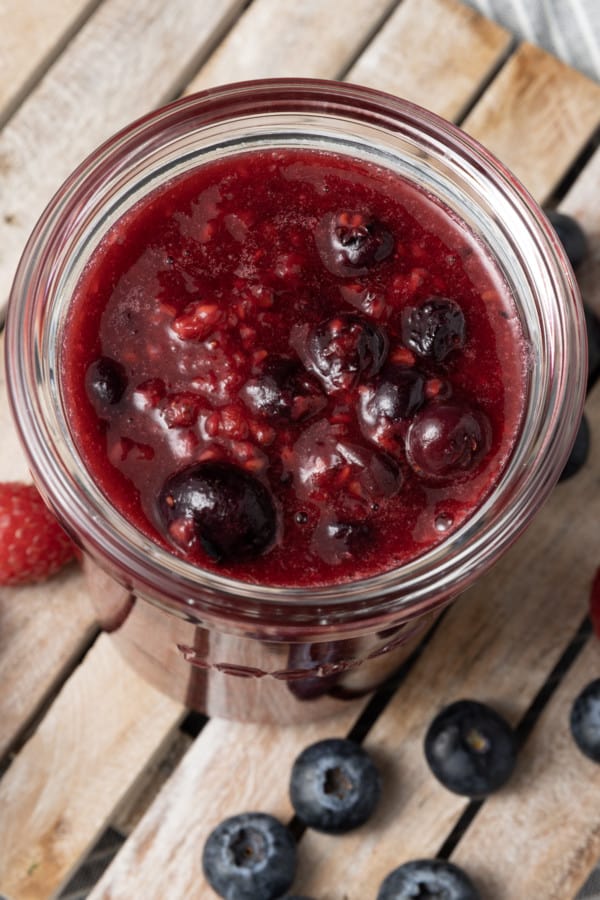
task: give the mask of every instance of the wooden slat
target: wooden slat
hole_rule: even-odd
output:
[[[267,811],[285,821],[291,817],[292,811],[287,792],[287,777],[299,748],[319,739],[346,733],[353,721],[353,715],[344,713],[334,720],[284,728],[231,722],[213,719],[205,727],[179,767],[135,830],[110,868],[90,895],[90,900],[127,900],[139,896],[152,900],[169,897],[196,900],[215,897],[204,881],[200,863],[203,845],[210,831],[225,816],[244,811],[257,810]]]
[[[76,29],[94,3],[89,0],[53,0],[52,4],[44,0],[5,0],[0,6],[0,120],[6,116],[56,52]]]
[[[181,706],[158,693],[129,669],[121,659],[108,636],[103,635],[62,690],[34,736],[18,755],[0,783],[0,883],[4,892],[19,900],[46,900],[68,876],[72,867],[92,844],[135,779],[161,750],[184,714]]]
[[[38,86],[0,134],[0,178],[3,184],[0,199],[0,308],[6,299],[17,262],[29,233],[47,202],[73,168],[104,139],[131,120],[173,97],[242,7],[245,0],[205,0],[201,3],[191,3],[186,0],[106,0],[88,21]]]
[[[48,582],[19,589],[0,588],[0,741],[0,754],[4,753],[22,731],[38,708],[52,693],[55,687],[69,670],[94,634],[95,628],[95,616],[89,604],[82,578],[74,563]]]
[[[509,789],[489,799],[459,845],[451,859],[471,872],[484,897],[496,900],[542,897],[546,900],[571,900],[600,856],[600,826],[596,799],[600,791],[600,767],[583,756],[574,744],[569,731],[570,709],[574,699],[587,683],[600,675],[600,645],[594,640],[585,649],[561,684],[556,695],[545,710],[531,738],[524,747]]]
[[[600,86],[533,45],[523,44],[511,58],[463,124],[464,129],[479,139],[523,181],[540,203],[545,201],[600,124]]]
[[[496,24],[455,0],[404,0],[393,15],[346,76],[349,81],[370,86],[400,95],[449,119],[458,119],[507,52],[512,42],[510,34]]]
[[[260,77],[301,76],[336,78],[347,66],[387,12],[395,5],[395,0],[353,0],[351,14],[344,14],[336,3],[324,3],[320,0],[305,0],[301,3],[276,0],[254,0],[244,15],[186,89],[188,93],[222,83]]]

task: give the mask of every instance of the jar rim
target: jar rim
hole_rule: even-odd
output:
[[[113,136],[79,166],[53,198],[32,234],[18,268],[8,308],[6,328],[9,398],[36,483],[67,529],[81,542],[81,524],[85,524],[84,548],[138,593],[183,615],[201,616],[205,621],[237,620],[278,627],[282,617],[290,627],[363,622],[380,616],[409,618],[450,599],[474,581],[522,532],[557,481],[571,449],[584,400],[586,376],[585,323],[574,275],[552,228],[525,188],[486,148],[451,123],[410,102],[367,87],[319,79],[281,78],[227,84],[180,99],[140,118]],[[110,504],[90,511],[85,472],[63,469],[65,449],[48,423],[49,399],[41,396],[40,367],[45,368],[48,382],[57,377],[42,350],[51,318],[53,258],[98,188],[117,168],[138,165],[146,147],[157,140],[172,141],[174,133],[193,123],[199,135],[215,123],[294,115],[379,128],[392,142],[406,136],[421,141],[428,154],[438,153],[470,184],[492,186],[528,236],[533,258],[518,260],[531,291],[539,293],[540,318],[537,327],[544,388],[530,414],[537,418],[524,429],[530,442],[512,455],[502,476],[485,501],[448,539],[401,567],[358,581],[306,588],[257,586],[188,564],[143,536],[111,511]],[[565,408],[573,417],[565,422]]]

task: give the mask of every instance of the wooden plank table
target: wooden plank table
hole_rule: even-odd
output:
[[[226,815],[254,808],[291,820],[287,783],[291,762],[302,748],[319,737],[352,734],[362,739],[382,766],[386,795],[372,822],[352,835],[334,838],[307,831],[299,841],[300,865],[294,891],[325,900],[373,899],[386,872],[407,859],[441,852],[469,870],[486,900],[572,900],[600,857],[599,770],[573,747],[567,724],[569,706],[578,690],[600,672],[600,651],[585,621],[590,584],[600,561],[596,529],[600,518],[600,463],[594,451],[581,473],[559,485],[532,527],[495,568],[456,603],[403,678],[388,691],[334,719],[299,727],[245,725],[192,715],[128,671],[106,635],[100,635],[76,564],[43,586],[0,590],[0,891],[12,900],[85,896],[72,879],[85,859],[98,860],[104,847],[120,849],[104,873],[96,872],[92,900],[209,900],[215,896],[203,879],[199,858],[206,835]],[[459,123],[504,160],[540,200],[577,216],[589,235],[591,251],[579,275],[586,303],[600,315],[600,151],[596,151],[600,117],[600,87],[533,46],[517,44],[505,31],[454,0],[356,0],[346,12],[322,0],[205,0],[193,4],[186,0],[7,0],[0,8],[0,307],[4,300],[27,235],[50,196],[79,159],[128,120],[180,94],[239,79],[283,74],[343,78],[406,96]],[[422,758],[422,738],[429,719],[443,704],[467,695],[493,704],[515,724],[523,743],[511,785],[479,806],[444,791],[431,777]],[[0,480],[27,478],[26,466],[8,413],[3,376],[0,382]],[[600,386],[591,388],[586,408],[595,447],[600,428]]]

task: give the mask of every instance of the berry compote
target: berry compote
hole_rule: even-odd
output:
[[[527,356],[520,321],[510,293],[495,264],[476,239],[446,208],[391,170],[334,153],[290,148],[248,152],[205,164],[151,193],[113,226],[93,254],[77,286],[66,325],[61,365],[65,403],[74,439],[91,473],[115,507],[149,537],[195,564],[248,582],[287,586],[324,585],[369,577],[399,566],[427,551],[457,529],[491,491],[507,462],[519,429],[524,404]]]

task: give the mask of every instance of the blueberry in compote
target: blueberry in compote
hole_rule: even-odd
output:
[[[250,379],[241,389],[240,395],[247,408],[256,415],[273,420],[287,420],[300,421],[321,410],[326,402],[316,381],[300,364],[296,359],[274,355],[266,359],[259,374]]]
[[[424,746],[426,759],[433,774],[449,790],[461,795],[473,797],[483,797],[499,789],[508,779],[513,772],[516,760],[516,741],[514,733],[509,724],[494,709],[483,703],[471,700],[458,700],[445,708],[432,720],[425,737]]]
[[[90,364],[86,372],[86,388],[88,396],[95,405],[103,406],[117,404],[121,399],[127,387],[127,379],[124,366],[110,357],[102,356]]]
[[[320,323],[308,332],[304,356],[305,362],[321,381],[328,393],[352,389],[361,379],[371,377],[379,371],[385,361],[388,350],[388,338],[385,331],[372,322],[361,316],[350,313],[342,313]]]
[[[411,467],[416,474],[426,479],[441,481],[468,476],[478,465],[490,448],[491,442],[491,428],[488,418],[482,410],[458,401],[449,401],[430,404],[417,413],[408,430],[406,438],[406,456]]]
[[[314,531],[312,546],[320,558],[331,565],[335,565],[353,557],[365,550],[374,541],[374,533],[370,524],[366,521],[339,520],[334,517],[324,515]]]
[[[159,510],[171,538],[181,549],[192,552],[199,546],[213,559],[223,561],[257,557],[272,544],[276,530],[276,510],[269,490],[253,475],[235,465],[224,462],[206,461],[189,466],[171,476],[164,485],[159,500]]]
[[[394,238],[388,227],[380,221],[363,212],[343,211],[326,215],[321,222],[316,234],[317,247],[323,263],[332,274],[343,277],[363,275],[390,256],[394,248]]]
[[[480,895],[465,872],[454,864],[444,860],[434,859],[422,859],[408,862],[395,869],[384,879],[377,896],[377,900],[413,900],[429,898],[443,900],[480,900]]]
[[[350,740],[332,738],[320,741],[308,747],[300,753],[293,765],[290,780],[290,799],[297,814],[304,823],[317,830],[329,833],[343,833],[362,825],[370,817],[378,803],[381,792],[380,775],[371,757],[361,746]]]
[[[210,834],[203,849],[202,864],[206,879],[218,895],[229,900],[275,900],[280,897],[290,888],[295,876],[296,864],[296,847],[294,839],[289,830],[274,817],[265,813],[253,812],[231,816],[220,823]]]
[[[408,420],[422,407],[425,397],[425,377],[413,368],[387,365],[378,378],[360,386],[358,412],[360,425],[364,435],[392,454],[397,447],[397,439],[402,433],[402,429],[408,426]]]
[[[451,351],[460,349],[464,346],[466,330],[464,314],[456,301],[443,297],[432,297],[419,306],[409,307],[403,311],[402,322],[402,334],[405,344],[419,356],[437,362],[443,361]]]

